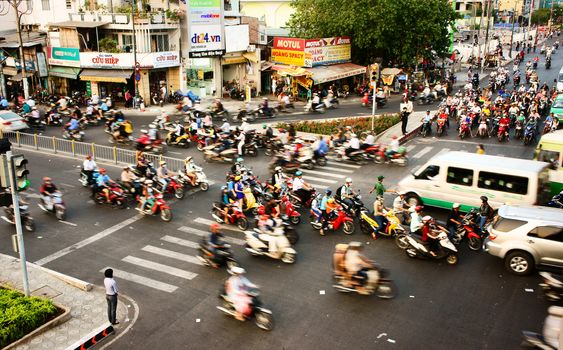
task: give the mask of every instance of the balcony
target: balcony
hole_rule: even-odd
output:
[[[108,23],[105,28],[112,29],[129,29],[131,26],[131,14],[125,13],[109,13],[87,12],[69,14],[69,18],[71,21],[84,22],[104,22]],[[136,26],[140,26],[140,29],[146,26],[152,29],[177,29],[183,14],[175,11],[162,11],[164,12],[142,13],[134,18]]]

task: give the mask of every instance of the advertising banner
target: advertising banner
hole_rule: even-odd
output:
[[[311,58],[310,54],[308,54],[302,51],[297,51],[278,49],[271,49],[271,58],[272,62],[290,65],[303,67],[310,66],[311,62]]]
[[[180,57],[179,52],[159,52],[151,54],[152,60],[152,64],[153,68],[158,68],[175,67],[180,65]],[[141,61],[141,66],[143,66],[144,61]]]
[[[303,52],[305,47],[305,39],[292,38],[276,37],[274,39],[274,48],[284,50],[299,51]]]
[[[224,17],[223,19],[223,0],[188,0],[188,35],[190,47],[190,57],[201,57],[220,56],[224,54],[225,50]]]
[[[272,61],[278,63],[307,67],[313,67],[323,65],[351,62],[351,39],[348,37],[338,37],[314,39],[306,39],[275,37],[272,52]]]
[[[80,67],[80,53],[78,48],[70,48],[52,47],[48,47],[47,53],[48,55],[48,61],[49,65],[65,66],[70,67]]]
[[[84,52],[80,54],[80,67],[85,68],[112,69],[132,69],[134,64],[133,59],[133,55],[130,53],[111,53],[89,52]]]

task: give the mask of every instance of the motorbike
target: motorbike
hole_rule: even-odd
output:
[[[337,291],[345,293],[354,292],[361,294],[373,295],[374,294],[383,299],[390,299],[395,297],[396,293],[396,287],[392,280],[388,278],[389,272],[385,269],[375,267],[367,271],[368,274],[376,272],[378,276],[377,283],[371,284],[355,276],[349,277],[339,274],[334,274],[333,276],[335,283],[333,286]],[[360,285],[365,287],[365,292],[359,289]]]
[[[215,253],[213,253],[213,250],[210,246],[207,238],[204,238],[199,245],[199,252],[198,257],[204,265],[221,267],[225,266],[230,274],[231,268],[239,265],[239,264],[234,257],[229,244],[225,243],[220,247],[215,248]]]
[[[248,155],[253,157],[257,157],[258,155],[258,148],[255,142],[251,141],[252,142],[245,142],[242,148],[243,154],[244,155]]]
[[[116,183],[112,183],[109,187],[109,203],[106,198],[102,191],[97,191],[94,195],[94,202],[101,205],[102,204],[110,204],[117,207],[122,208],[127,208],[127,196],[124,190]]]
[[[352,234],[355,230],[354,219],[348,216],[344,210],[340,209],[335,211],[336,215],[329,219],[329,222],[327,226],[329,230],[333,231],[337,231],[341,227],[346,235]],[[320,230],[322,227],[322,217],[320,213],[315,209],[311,209],[311,215],[313,219],[311,222],[312,227],[316,230]]]
[[[431,127],[432,121],[430,121],[424,120],[420,132],[421,136],[425,138],[426,137],[432,134],[432,130]]]
[[[433,256],[427,244],[421,240],[415,237],[411,234],[405,236],[408,245],[405,251],[408,257],[415,258],[417,257],[422,258],[437,260],[445,258],[448,264],[453,265],[458,262],[457,249],[448,238],[447,234],[444,232],[440,232],[437,238],[439,242],[440,248],[438,252],[436,252],[436,256]]]
[[[55,192],[50,195],[51,199],[51,203],[50,207],[42,201],[42,203],[38,203],[39,208],[46,212],[55,213],[56,218],[61,221],[65,220],[66,214],[66,207],[64,202],[62,198],[62,194],[59,192]]]
[[[156,192],[153,199],[148,199],[145,208],[137,208],[142,215],[146,215],[159,216],[163,221],[167,222],[171,221],[173,216],[171,209],[165,201],[164,201],[162,193]]]
[[[433,94],[429,94],[428,96],[423,95],[425,94],[420,94],[417,99],[417,103],[420,105],[430,105],[435,103],[436,101],[436,100]]]
[[[353,218],[356,218],[360,216],[360,211],[365,208],[358,190],[358,193],[353,196],[352,198],[348,198],[348,200],[350,200],[352,204],[350,205],[344,201],[342,200],[340,196],[335,196],[335,200],[338,204],[342,206],[343,210],[350,216]]]
[[[517,139],[522,139],[523,137],[523,131],[522,122],[520,121],[516,121],[515,126],[515,132],[514,137]]]
[[[48,112],[46,117],[45,120],[41,123],[43,123],[49,126],[62,126],[63,124],[63,120],[62,115],[56,112],[51,111],[49,112]]]
[[[175,198],[180,199],[180,200],[184,198],[185,192],[184,187],[181,182],[180,182],[176,176],[168,178],[168,179],[166,188],[162,188],[162,184],[159,182],[157,182],[157,189],[164,194],[172,194]]]
[[[445,134],[445,129],[446,119],[442,118],[439,118],[437,121],[437,129],[436,133],[439,138]]]
[[[314,106],[313,105],[312,100],[308,100],[310,101],[305,105],[304,110],[306,112],[317,112],[322,114],[326,112],[326,107],[325,103],[319,103]]]
[[[339,107],[339,102],[337,98],[336,97],[332,97],[330,100],[327,96],[327,98],[324,98],[322,102],[323,103],[325,104],[326,109],[335,109]]]
[[[176,146],[184,148],[189,148],[191,143],[191,134],[189,133],[185,133],[179,136],[174,137],[175,132],[174,131],[170,131],[167,135],[166,140],[166,144],[174,146]]]
[[[478,132],[478,136],[481,138],[485,138],[489,137],[488,126],[487,121],[483,120],[479,123]]]
[[[560,334],[562,330],[563,307],[555,306],[548,307],[548,314],[545,320],[542,334],[526,331],[522,331],[523,339],[522,346],[529,348],[548,350],[553,350],[560,349],[559,345],[560,343]]]
[[[204,192],[208,190],[209,188],[209,182],[206,176],[201,167],[196,167],[195,170],[196,182],[195,186],[200,188]],[[184,187],[185,188],[192,185],[191,184],[190,180],[188,177],[184,172],[180,172],[178,176],[178,180]]]
[[[563,190],[562,192],[552,197],[552,198],[547,204],[547,206],[557,208],[563,208]]]
[[[460,125],[459,136],[462,140],[463,139],[466,137],[471,137],[471,131],[468,123],[464,121]]]
[[[66,128],[65,127],[62,137],[65,139],[70,139],[70,140],[82,142],[84,139],[85,133],[82,131],[70,131]]]
[[[152,141],[152,143],[146,145],[140,144],[142,143],[137,142],[136,149],[145,152],[147,152],[159,154],[165,154],[167,150],[167,144],[163,140],[159,139]]]
[[[389,159],[386,154],[387,148],[380,148],[379,153],[378,152],[373,161],[377,164],[387,163],[396,164],[400,166],[406,166],[408,162],[407,151],[406,147],[399,147],[397,152],[393,154]]]
[[[508,125],[504,124],[500,124],[498,129],[497,138],[499,142],[504,142],[502,141],[508,140]]]
[[[389,237],[398,237],[398,236],[406,233],[405,228],[401,224],[399,219],[395,214],[393,210],[388,210],[385,214],[387,221],[386,227],[383,232],[379,232],[379,226],[367,208],[363,207],[360,212],[360,228],[363,233],[371,235],[373,239],[376,239],[377,235],[381,235]]]
[[[471,250],[475,251],[479,251],[483,246],[483,242],[487,235],[487,232],[481,232],[477,223],[476,222],[477,215],[477,211],[474,207],[462,218],[461,225],[457,229],[455,234],[452,238],[451,241],[454,245],[458,245],[464,238],[467,239],[468,245]]]
[[[535,138],[536,130],[535,126],[531,125],[527,125],[524,132],[524,136],[523,139],[524,145],[530,145]]]
[[[254,288],[246,292],[251,299],[251,304],[250,302],[251,312],[245,317],[248,319],[254,318],[256,325],[260,328],[267,331],[273,329],[273,317],[271,311],[263,307],[261,302],[259,298],[259,292],[257,288]],[[222,305],[216,308],[220,310],[226,314],[234,317],[236,313],[234,305],[227,295],[223,290],[220,295],[220,299],[222,300]]]
[[[22,202],[19,207],[20,211],[21,222],[23,227],[26,231],[31,232],[35,231],[35,224],[34,220],[31,216],[28,205]],[[15,225],[14,215],[14,211],[13,206],[9,206],[4,208],[5,216],[1,217],[3,220],[13,225]]]
[[[247,230],[249,225],[248,220],[242,210],[237,207],[232,207],[232,212],[228,216],[228,220],[227,224],[236,225],[239,229],[243,231]],[[220,203],[214,201],[212,211],[212,217],[219,223],[225,223]]]
[[[212,160],[222,162],[233,162],[235,158],[237,153],[237,149],[232,147],[221,150],[220,145],[215,144],[203,147],[204,158],[207,162]]]
[[[346,155],[346,151],[347,147],[343,146],[341,146],[335,150],[336,156],[336,160],[338,161],[342,161],[347,160],[354,163],[361,165],[366,163],[366,156],[364,150],[360,149],[357,149],[353,150],[347,154]]]
[[[563,298],[563,276],[558,276],[554,274],[544,271],[539,272],[539,273],[543,281],[544,282],[539,284],[548,300],[554,302],[560,302]]]
[[[85,187],[92,186],[95,182],[95,180],[99,174],[97,169],[94,170],[90,179],[86,173],[85,173],[83,168],[81,168],[81,170],[78,181],[79,181],[81,185]]]
[[[284,227],[282,225],[278,225],[273,228],[271,233],[265,233],[261,231],[245,231],[245,235],[246,243],[245,248],[252,256],[267,256],[274,259],[278,259],[287,264],[291,264],[295,263],[297,252],[292,248],[288,238],[283,231]]]
[[[551,58],[546,58],[545,63],[545,69],[550,69],[551,67]]]
[[[268,119],[276,117],[274,108],[267,107],[263,107],[259,106],[258,108],[254,109],[251,113],[254,119],[263,118],[268,118]]]

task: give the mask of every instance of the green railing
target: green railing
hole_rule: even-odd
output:
[[[0,138],[7,137],[14,147],[25,149],[32,149],[49,153],[68,155],[77,158],[82,159],[88,155],[92,156],[94,160],[110,162],[117,164],[131,165],[136,163],[136,152],[132,150],[128,150],[112,146],[99,145],[94,143],[78,142],[74,140],[70,140],[47,136],[17,132],[2,132],[0,129]],[[183,165],[183,159],[173,158],[155,154],[145,153],[147,159],[151,161],[157,166],[159,161],[163,160],[167,162],[168,167],[175,170],[180,169]]]

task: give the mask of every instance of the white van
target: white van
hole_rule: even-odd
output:
[[[398,189],[407,193],[406,200],[410,205],[421,205],[432,206],[450,209],[453,203],[460,203],[462,211],[466,212],[475,207],[479,207],[481,203],[480,196],[487,196],[492,207],[497,208],[504,204],[532,204],[545,203],[549,197],[548,176],[549,164],[544,162],[455,151],[439,154],[431,159],[419,169],[399,182]]]

